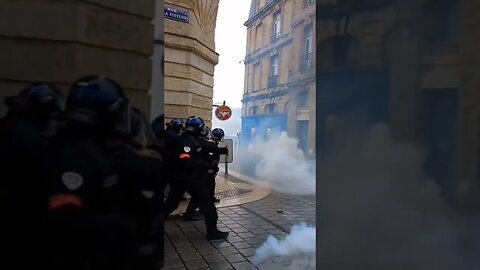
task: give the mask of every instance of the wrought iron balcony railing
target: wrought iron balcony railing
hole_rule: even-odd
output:
[[[304,54],[300,59],[301,59],[301,71],[307,71],[311,69],[312,69],[313,65],[313,53],[306,53],[308,54]]]
[[[276,87],[278,84],[278,75],[270,75],[268,79],[268,87],[271,88]]]
[[[305,8],[311,5],[315,4],[316,0],[305,0],[303,1],[304,5],[304,9]]]
[[[274,33],[271,38],[271,42],[273,43],[277,42],[280,38],[280,33]]]

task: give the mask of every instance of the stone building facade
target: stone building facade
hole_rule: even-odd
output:
[[[150,119],[152,120],[156,117],[160,115],[164,114],[164,0],[156,0],[155,7],[155,15],[153,21],[154,29],[153,52],[151,59],[152,63],[152,76],[151,85],[149,90],[149,94],[151,101]]]
[[[266,139],[273,131],[287,131],[289,135],[297,138],[301,149],[308,154],[313,155],[315,147],[315,48],[314,44],[315,36],[315,1],[273,0],[252,0],[249,17],[245,24],[247,28],[247,48],[245,60],[245,81],[242,114],[242,140],[246,142],[256,139]]]
[[[218,61],[218,55],[215,51],[214,39],[219,0],[175,0],[165,0],[165,8],[172,8],[182,12],[188,12],[188,23],[165,18],[164,38],[165,44],[164,108],[166,121],[176,117],[184,119],[192,115],[196,115],[201,117],[211,124],[213,101],[214,68]]]
[[[340,1],[318,0],[317,5],[317,129],[319,153],[327,153],[336,147],[335,141],[342,141],[342,136],[355,136],[353,126],[368,126],[377,122],[387,122],[397,140],[418,145],[425,153],[425,169],[449,195],[458,194],[476,189],[479,176],[479,153],[480,79],[475,75],[480,66],[480,55],[477,50],[480,40],[477,26],[480,19],[477,15],[480,7],[479,2],[474,0],[386,0]]]
[[[155,11],[155,0],[131,1],[127,0],[107,1],[94,0],[60,1],[47,0],[27,1],[14,1],[0,0],[0,16],[2,20],[0,27],[0,94],[2,101],[5,96],[17,94],[27,83],[38,81],[53,83],[65,92],[73,81],[83,75],[99,73],[113,78],[124,86],[133,104],[149,114],[151,103],[148,91],[151,85],[152,65],[151,59],[153,44],[153,26],[152,21]],[[0,105],[0,115],[6,113],[3,101]]]

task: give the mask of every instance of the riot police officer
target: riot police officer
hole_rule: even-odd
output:
[[[165,147],[165,135],[164,120],[164,116],[163,114],[159,116],[158,116],[153,120],[151,124],[151,128],[150,128],[153,134],[153,138],[152,139],[147,146],[148,148],[153,150],[160,154],[161,155],[163,159],[165,164],[167,164],[172,158],[167,158],[167,153]],[[168,164],[164,166],[168,167]]]
[[[111,155],[116,165],[116,169],[119,173],[119,178],[128,184],[128,188],[122,192],[117,193],[128,195],[125,191],[128,190],[132,191],[130,205],[125,205],[129,211],[128,216],[135,222],[137,235],[139,244],[138,249],[139,256],[136,269],[158,269],[158,265],[163,261],[163,204],[164,200],[163,193],[166,183],[166,179],[164,175],[165,170],[162,156],[155,151],[148,148],[151,143],[151,133],[150,126],[146,117],[138,108],[131,107],[131,133],[123,145],[121,140],[110,139],[110,143],[107,150]],[[124,201],[129,198],[118,198]]]
[[[200,117],[192,116],[185,121],[184,133],[180,137],[180,143],[176,152],[176,156],[179,166],[179,178],[172,184],[169,196],[165,204],[166,209],[165,216],[167,216],[177,208],[181,197],[185,190],[191,195],[192,199],[197,200],[199,205],[200,211],[204,214],[207,231],[207,240],[217,240],[224,239],[228,236],[228,232],[223,232],[217,229],[218,214],[214,203],[211,198],[211,195],[201,176],[209,167],[208,163],[201,157],[202,147],[198,140],[201,133],[204,129],[205,125],[204,121]]]
[[[46,178],[41,174],[43,167],[43,155],[46,151],[49,137],[48,130],[55,117],[61,110],[60,104],[61,96],[58,90],[51,85],[43,83],[36,83],[28,86],[16,96],[6,97],[5,102],[9,109],[5,118],[1,119],[0,138],[0,163],[2,175],[0,187],[0,208],[2,215],[2,220],[0,224],[2,252],[6,260],[20,256],[29,258],[25,260],[16,260],[15,264],[20,268],[32,268],[28,264],[35,260],[36,267],[40,267],[40,260],[45,258],[41,247],[43,231],[44,203],[44,186]],[[10,264],[3,260],[6,265]]]
[[[45,168],[50,179],[48,204],[52,253],[56,256],[54,265],[49,268],[56,269],[84,269],[89,265],[97,269],[132,269],[138,261],[137,228],[138,222],[130,216],[135,209],[134,198],[138,195],[133,182],[128,176],[129,169],[124,167],[124,171],[119,170],[127,161],[134,160],[135,155],[121,141],[131,136],[131,111],[128,100],[118,83],[103,76],[93,75],[81,78],[73,84],[67,98],[65,117],[66,123],[49,149],[48,164]]]
[[[170,121],[171,122],[166,123],[165,135],[165,139],[168,140],[168,141],[177,139],[181,132],[184,128],[184,124],[182,120],[178,118],[175,118]]]
[[[169,170],[167,171],[168,183],[168,191],[170,188],[171,182],[176,181],[176,173],[178,170],[178,165],[176,161],[177,159],[175,154],[179,146],[179,140],[184,128],[184,123],[180,118],[175,118],[164,125],[166,126],[165,130],[163,122],[164,121],[155,123],[154,129],[157,134],[162,133],[164,140],[164,146],[166,166]],[[185,200],[185,196],[183,195],[181,200]],[[161,129],[164,129],[162,132]]]
[[[213,199],[215,202],[219,202],[220,200],[214,197],[216,184],[215,177],[219,171],[219,167],[220,155],[228,155],[228,149],[225,147],[219,147],[217,152],[214,152],[213,162],[215,174],[214,173],[213,181],[210,181],[211,185],[210,189],[213,195]],[[213,140],[217,147],[221,141],[223,141],[225,134],[224,130],[220,128],[216,128],[212,130],[212,134],[211,139]]]
[[[225,134],[222,129],[217,128],[210,132],[208,128],[205,128],[205,132],[199,138],[199,142],[202,148],[201,155],[202,159],[207,162],[207,166],[205,171],[201,175],[203,182],[210,195],[210,199],[214,202],[219,202],[220,200],[215,197],[216,176],[219,170],[219,166],[220,155],[227,154],[229,149],[223,147],[221,148],[218,147],[218,142],[222,140]],[[199,202],[193,197],[188,206],[184,215],[184,221],[190,221],[199,219],[199,218],[195,211],[199,206]]]

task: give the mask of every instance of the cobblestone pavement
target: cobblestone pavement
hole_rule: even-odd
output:
[[[185,222],[178,220],[167,221],[165,225],[165,269],[292,269],[315,269],[308,266],[309,258],[299,258],[279,257],[271,258],[266,261],[255,266],[252,261],[256,248],[263,244],[270,234],[280,239],[287,235],[293,225],[305,222],[311,225],[315,224],[315,196],[309,196],[299,197],[272,192],[268,197],[251,203],[218,209],[219,219],[219,229],[231,232],[226,242],[209,242],[205,240],[205,226],[203,221]]]

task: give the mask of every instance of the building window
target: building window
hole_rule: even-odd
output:
[[[279,38],[281,34],[281,13],[282,12],[279,11],[275,12],[273,16],[274,16],[273,32],[272,37],[272,42],[276,42]]]
[[[271,87],[276,87],[278,83],[279,67],[279,55],[277,54],[275,54],[271,56],[271,64],[269,80],[268,86]]]
[[[313,33],[313,27],[312,25],[308,25],[304,30],[304,38],[305,46],[303,50],[304,50],[304,54],[301,58],[301,66],[303,71],[309,70],[312,68],[313,60],[313,48],[314,44]]]
[[[256,106],[254,106],[250,108],[249,111],[249,115],[253,116],[258,114],[258,107]]]
[[[254,62],[251,79],[251,90],[255,91],[260,89],[261,87],[261,73],[260,75],[261,68],[261,64],[260,66],[261,61],[258,57]]]
[[[265,111],[270,114],[274,114],[276,111],[276,104],[273,103],[271,104],[266,105]]]
[[[309,95],[308,91],[302,91],[302,92],[298,94],[297,98],[297,102],[298,108],[305,108],[309,107]]]
[[[459,23],[459,0],[437,0],[435,1],[431,1],[424,7],[424,14],[422,17],[423,37],[425,42],[430,46],[437,47],[447,45],[451,45],[457,41],[459,29],[458,23]]]
[[[261,25],[261,24],[262,23],[258,24],[257,25],[255,28],[256,37],[255,44],[255,50],[253,51],[256,51],[262,48],[263,36]]]
[[[305,0],[303,1],[304,5],[304,9],[305,8],[311,5],[315,4],[316,0]]]

